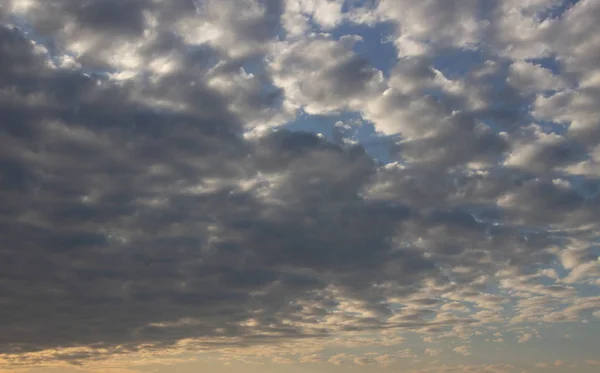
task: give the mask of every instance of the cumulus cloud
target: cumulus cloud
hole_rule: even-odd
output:
[[[286,102],[289,106],[304,110],[307,114],[325,114],[342,110],[351,110],[360,106],[364,98],[380,92],[383,81],[382,73],[369,65],[368,60],[353,51],[354,44],[362,42],[361,37],[356,35],[346,35],[338,40],[333,39],[327,34],[312,34],[304,39],[290,42],[282,42],[274,45],[269,65],[273,75],[274,84],[284,91]]]
[[[533,344],[539,327],[596,319],[600,313],[598,243],[600,214],[599,48],[595,28],[600,12],[598,1],[431,0],[421,1],[190,0],[80,1],[7,0],[0,2],[0,325],[0,366],[19,367],[101,364],[109,359],[125,367],[144,356],[147,361],[179,362],[190,354],[209,352],[242,362],[318,363],[391,366],[401,359],[470,359],[473,336],[489,341]],[[445,372],[513,372],[515,366],[502,364],[445,367]],[[413,350],[399,345],[419,339],[435,346]],[[390,67],[376,48],[393,48]],[[386,155],[373,156],[373,144],[384,144]]]

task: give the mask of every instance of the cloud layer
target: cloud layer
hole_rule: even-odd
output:
[[[600,314],[598,238],[600,215],[599,36],[594,32],[600,13],[599,1],[428,1],[182,0],[89,1],[3,0],[0,5],[0,361],[11,367],[63,362],[83,364],[116,356],[161,355],[222,351],[241,359],[269,357],[272,361],[392,366],[398,359],[418,357],[402,346],[406,334],[432,345],[418,351],[419,358],[470,357],[473,338],[529,344],[541,338],[537,328],[565,322],[596,322]],[[391,26],[379,45],[392,44],[396,53],[392,69],[381,70],[366,31],[383,25]],[[338,123],[334,142],[326,135],[288,130],[287,123],[315,116]],[[383,346],[394,351],[368,355],[326,354],[327,347]],[[389,144],[387,159],[373,159],[369,146],[374,140]],[[347,136],[372,126],[371,138]],[[460,340],[458,345],[435,345],[445,338]],[[489,371],[510,371],[513,367],[490,365]]]

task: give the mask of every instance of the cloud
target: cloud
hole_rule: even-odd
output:
[[[285,10],[282,16],[282,24],[291,37],[296,37],[301,36],[311,30],[311,21],[316,23],[325,30],[331,30],[341,23],[345,17],[342,11],[346,2],[339,0],[332,1],[322,0],[313,1],[301,0],[293,0],[285,3]]]
[[[140,357],[177,364],[191,354],[209,352],[245,362],[365,364],[393,365],[402,358],[469,358],[473,335],[500,343],[532,343],[538,328],[567,322],[596,321],[600,306],[597,295],[599,207],[598,56],[594,25],[600,11],[596,1],[513,1],[445,0],[373,2],[255,0],[9,1],[0,6],[0,274],[0,363],[10,367],[92,365],[104,369],[107,358],[126,368]],[[449,371],[513,372],[516,367],[500,365],[446,367]],[[440,345],[417,352],[397,347],[414,339]],[[395,49],[390,68],[376,49],[389,42]],[[384,144],[386,156],[373,157],[373,144]],[[329,122],[345,124],[336,135],[327,133]],[[386,26],[385,40],[373,42],[373,33]]]
[[[342,354],[337,354],[328,359],[328,362],[334,365],[340,365],[346,361],[347,359],[352,358],[352,355],[341,353]]]
[[[533,336],[531,333],[528,333],[524,334],[518,338],[518,343],[525,343],[531,340]]]
[[[471,354],[469,351],[469,347],[467,346],[462,346],[458,347],[455,347],[453,351],[457,353],[465,356],[469,356]]]
[[[310,114],[326,114],[338,111],[358,108],[365,98],[377,93],[381,90],[383,77],[379,71],[369,65],[368,60],[355,53],[352,48],[357,43],[362,42],[361,37],[354,35],[346,35],[338,40],[334,40],[327,34],[312,34],[304,39],[291,42],[284,42],[274,45],[270,59],[269,68],[273,75],[274,84],[285,92],[286,105],[300,109]]]
[[[383,366],[389,366],[393,364],[397,360],[391,355],[378,355],[380,356],[376,356],[374,359],[377,363]]]
[[[371,364],[374,362],[368,357],[358,357],[354,358],[354,364],[359,365],[366,365]]]
[[[440,352],[439,351],[435,349],[427,348],[426,350],[425,348],[424,354],[428,356],[434,357],[439,356]]]

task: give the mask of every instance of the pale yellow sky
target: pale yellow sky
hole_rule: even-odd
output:
[[[221,362],[196,361],[171,365],[157,365],[139,366],[135,368],[98,368],[88,369],[81,367],[58,367],[54,368],[44,367],[32,368],[21,370],[0,370],[0,373],[196,373],[200,372],[223,373],[335,373],[369,373],[375,371],[383,373],[492,373],[532,372],[537,373],[597,373],[600,361],[587,359],[576,363],[559,360],[554,360],[546,362],[540,362],[530,366],[521,366],[513,364],[471,364],[439,365],[432,359],[419,368],[409,368],[402,365],[386,366],[344,364],[340,365],[326,364],[305,364],[301,365],[289,364],[247,364],[238,362],[225,365]]]

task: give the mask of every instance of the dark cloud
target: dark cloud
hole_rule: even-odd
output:
[[[144,0],[137,0],[124,2],[113,0],[98,2],[66,2],[63,9],[72,12],[78,23],[95,30],[114,32],[120,35],[124,33],[128,34],[131,33],[138,35],[142,33],[145,27],[144,11],[149,9],[152,3]]]
[[[35,89],[30,92],[11,91],[4,100],[22,100],[24,105],[11,108],[3,134],[2,189],[3,208],[2,215],[3,267],[2,352],[24,352],[50,348],[99,344],[135,346],[144,343],[171,344],[183,338],[225,335],[243,337],[252,331],[239,325],[261,308],[265,322],[257,327],[280,331],[289,337],[303,335],[303,329],[282,326],[281,313],[287,306],[280,294],[293,301],[332,282],[354,289],[381,278],[379,268],[390,259],[398,262],[406,276],[416,276],[431,265],[417,254],[390,254],[389,238],[399,224],[408,217],[409,209],[362,201],[358,193],[377,168],[361,147],[336,147],[314,135],[279,131],[253,142],[245,142],[235,135],[240,126],[224,107],[225,101],[200,83],[191,89],[183,84],[185,75],[169,75],[152,84],[134,80],[123,84],[50,69],[18,30],[2,29],[3,60],[13,80],[25,67]],[[149,95],[189,103],[188,113],[154,112],[138,99]],[[272,185],[257,184],[248,189],[239,184],[262,175],[278,174]],[[26,95],[48,95],[48,102],[27,101]],[[187,317],[197,321],[192,326],[176,324]],[[29,126],[29,133],[23,133],[21,127]]]
[[[508,150],[508,144],[507,140],[483,124],[477,124],[473,118],[458,116],[447,123],[434,135],[423,139],[413,140],[398,144],[398,155],[409,159],[416,163],[424,163],[434,167],[445,169],[453,166],[472,163],[489,164],[494,164],[502,157],[504,152]],[[395,148],[391,152],[396,153]]]

